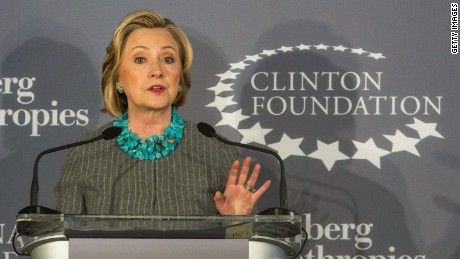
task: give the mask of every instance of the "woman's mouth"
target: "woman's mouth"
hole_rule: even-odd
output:
[[[166,88],[162,85],[153,85],[149,87],[148,90],[149,91],[153,93],[154,93],[158,94],[163,92],[165,89]]]

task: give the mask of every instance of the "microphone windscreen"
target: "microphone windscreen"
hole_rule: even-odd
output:
[[[114,138],[118,136],[121,133],[122,129],[121,127],[117,127],[113,126],[114,127],[110,127],[104,130],[101,135],[102,135],[105,140],[109,140]]]
[[[203,122],[199,122],[197,125],[198,130],[204,135],[208,137],[214,137],[214,136],[216,132],[214,128],[208,124]]]

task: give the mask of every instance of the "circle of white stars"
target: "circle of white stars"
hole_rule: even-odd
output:
[[[234,91],[233,87],[237,78],[240,73],[244,72],[245,68],[254,64],[260,60],[271,56],[294,51],[325,51],[342,52],[378,60],[387,58],[380,53],[376,53],[365,50],[361,48],[354,48],[346,47],[342,45],[336,46],[326,45],[321,43],[316,45],[310,45],[302,44],[295,46],[282,46],[276,49],[264,50],[256,55],[246,55],[245,58],[238,62],[229,64],[230,68],[226,72],[215,75],[221,79],[215,86],[206,89],[215,92],[215,100],[205,106],[215,108],[220,112],[222,119],[214,126],[230,126],[239,132],[243,136],[240,143],[256,143],[267,146],[277,151],[280,157],[284,160],[291,156],[302,156],[321,160],[328,171],[331,171],[337,161],[355,159],[366,160],[379,169],[381,165],[381,158],[390,154],[398,152],[407,152],[416,156],[420,156],[416,146],[421,140],[430,136],[440,138],[444,138],[436,129],[437,123],[426,123],[414,117],[414,122],[405,126],[418,132],[419,138],[413,138],[407,136],[398,128],[393,135],[384,135],[382,136],[392,143],[392,150],[386,150],[377,146],[373,138],[363,142],[351,140],[356,148],[356,152],[350,157],[340,151],[340,144],[338,140],[331,143],[325,143],[321,140],[317,140],[317,149],[311,153],[307,154],[299,147],[304,137],[294,137],[284,133],[278,142],[271,143],[267,143],[265,136],[274,129],[270,128],[264,128],[259,121],[249,128],[239,128],[240,122],[251,117],[243,114],[242,107],[233,112],[224,112],[225,108],[230,106],[239,105],[233,100],[234,96],[230,93]],[[230,92],[226,97],[222,97],[221,94]]]

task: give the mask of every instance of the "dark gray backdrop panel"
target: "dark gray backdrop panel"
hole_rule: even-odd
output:
[[[190,37],[195,53],[192,88],[187,105],[179,110],[186,119],[208,122],[230,139],[277,149],[284,158],[288,180],[290,207],[303,215],[306,227],[311,231],[311,238],[303,254],[304,258],[345,255],[355,258],[369,258],[374,254],[386,258],[459,258],[460,252],[459,151],[459,56],[450,54],[451,26],[450,1],[171,1],[154,3],[150,1],[40,1],[8,0],[2,2],[0,12],[0,258],[14,258],[10,241],[17,211],[27,205],[33,164],[36,155],[44,149],[74,141],[84,132],[93,129],[112,118],[101,113],[100,70],[106,46],[117,23],[128,11],[143,8],[154,9],[181,25]],[[53,207],[53,187],[58,177],[64,152],[43,158],[40,168],[41,205]],[[276,205],[279,179],[276,160],[262,155],[242,151],[242,155],[250,154],[263,164],[263,178],[271,178],[274,184],[259,205],[260,209]],[[317,104],[312,112],[313,97],[323,105],[328,98],[327,115]],[[50,120],[45,126],[33,125],[34,113],[40,123],[48,113]],[[343,112],[351,105],[352,112],[334,115],[335,101],[340,99],[337,109]],[[302,75],[318,79],[316,91]],[[30,88],[18,92],[20,78],[23,87]],[[368,78],[381,80],[373,84]],[[258,125],[263,129],[249,131]]]

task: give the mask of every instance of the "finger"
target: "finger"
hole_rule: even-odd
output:
[[[251,160],[251,156],[250,158],[249,156],[245,158],[242,166],[240,172],[238,180],[238,184],[240,185],[244,185],[246,182],[248,173],[250,166]]]
[[[231,185],[232,185],[236,184],[238,172],[239,165],[239,161],[237,160],[236,159],[233,163],[231,168],[229,174],[227,182],[226,186]]]
[[[261,197],[264,192],[268,189],[271,183],[271,180],[267,180],[253,195],[253,197],[255,200],[256,201]]]
[[[254,168],[249,179],[246,184],[251,187],[254,187],[256,184],[259,174],[259,173],[261,169],[261,165],[257,163],[254,167]]]
[[[216,204],[219,204],[223,202],[223,196],[221,192],[219,191],[217,191],[214,196],[214,200]]]

